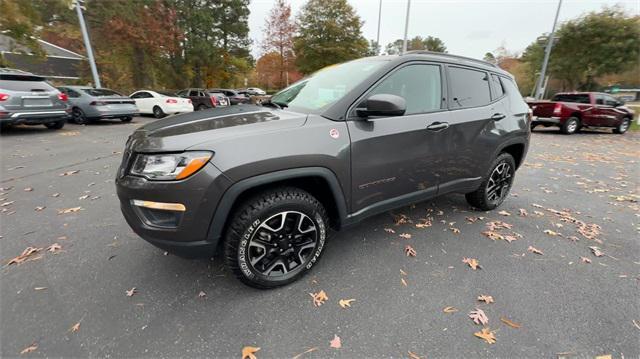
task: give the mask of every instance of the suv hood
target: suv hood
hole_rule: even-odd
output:
[[[242,105],[204,110],[173,116],[145,125],[134,132],[129,139],[127,147],[134,152],[162,152],[183,151],[202,143],[275,131],[302,126],[305,122],[308,115],[299,113],[252,105]]]

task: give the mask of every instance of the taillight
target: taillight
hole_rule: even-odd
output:
[[[210,98],[212,106],[215,107],[217,106],[217,101],[215,97],[213,96],[210,97]]]
[[[178,101],[175,99],[168,99],[167,98],[166,103],[173,104],[177,103]]]
[[[95,106],[103,106],[107,105],[107,103],[102,101],[92,101],[90,104],[90,105]]]
[[[187,102],[190,104],[193,102],[189,99],[187,99]]]
[[[68,101],[68,97],[67,94],[63,93],[59,93],[58,96],[59,99],[64,102]]]
[[[0,101],[4,101],[8,100],[10,96],[8,94],[0,93]]]
[[[553,110],[553,115],[560,116],[562,111],[562,105],[560,103],[556,103]]]

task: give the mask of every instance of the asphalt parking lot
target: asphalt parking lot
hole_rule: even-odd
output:
[[[550,128],[533,132],[528,159],[517,174],[512,194],[500,209],[493,212],[470,211],[462,195],[451,195],[377,216],[335,235],[312,273],[300,281],[280,289],[262,291],[245,287],[223,268],[220,260],[188,260],[169,255],[138,238],[124,222],[115,193],[114,178],[126,138],[135,128],[154,119],[137,117],[132,123],[104,122],[87,126],[69,124],[61,131],[46,130],[43,126],[14,128],[0,137],[1,163],[0,219],[1,357],[240,357],[243,346],[259,347],[257,358],[290,358],[302,353],[302,358],[463,357],[590,357],[609,354],[616,358],[640,357],[640,207],[638,194],[640,173],[640,131],[622,135],[593,132],[565,136]],[[481,330],[467,315],[478,307],[485,312],[496,342],[492,345],[473,335]],[[43,248],[20,264],[7,264],[28,247]],[[319,307],[314,306],[310,294],[323,290],[329,299]],[[462,258],[475,258],[481,267],[474,271]],[[511,226],[484,233],[499,220]],[[341,348],[329,347],[336,334],[341,340]],[[348,308],[340,307],[340,299],[355,299]],[[479,302],[480,295],[492,296],[494,303]],[[407,245],[416,250],[415,257],[404,254]]]

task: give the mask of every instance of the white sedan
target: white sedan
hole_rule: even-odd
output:
[[[169,114],[192,112],[194,109],[190,99],[179,97],[171,93],[145,90],[139,90],[128,96],[135,101],[140,113],[143,114],[152,114],[157,118],[162,118]]]

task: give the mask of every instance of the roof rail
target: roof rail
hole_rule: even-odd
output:
[[[426,50],[412,50],[406,52],[405,55],[410,54],[419,54],[432,55],[443,56],[457,59],[469,61],[487,65],[492,67],[499,68],[497,65],[486,61],[468,57],[439,52],[435,52]]]

